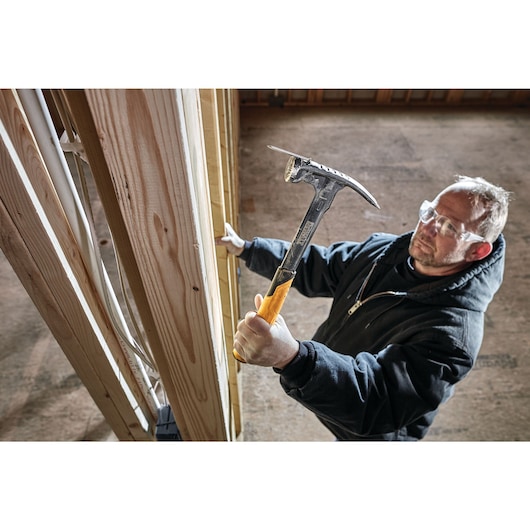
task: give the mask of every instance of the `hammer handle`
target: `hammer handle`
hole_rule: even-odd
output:
[[[296,272],[281,268],[278,268],[265,297],[257,312],[258,315],[266,320],[272,326],[280,312],[294,279]],[[234,348],[233,355],[239,362],[245,362]]]
[[[280,312],[294,279],[296,272],[279,268],[276,273],[272,281],[268,291],[257,313],[260,316],[266,320],[272,326]]]

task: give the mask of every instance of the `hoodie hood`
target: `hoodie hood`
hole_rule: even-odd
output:
[[[442,277],[438,280],[426,283],[411,290],[407,293],[407,297],[427,304],[440,305],[440,304],[468,309],[473,311],[484,312],[502,284],[504,269],[506,244],[502,233],[495,242],[491,253],[482,260],[474,262],[466,269],[454,275]],[[398,237],[388,247],[378,260],[382,266],[393,266],[407,259],[409,244],[413,233],[412,231]]]

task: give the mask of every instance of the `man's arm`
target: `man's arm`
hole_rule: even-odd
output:
[[[421,339],[410,344],[391,344],[379,352],[361,352],[354,356],[340,354],[315,341],[304,341],[300,343],[300,354],[282,370],[276,370],[280,375],[280,383],[287,394],[321,417],[357,435],[364,436],[396,431],[424,415],[436,410],[451,394],[454,386],[472,369],[471,355],[441,336]]]

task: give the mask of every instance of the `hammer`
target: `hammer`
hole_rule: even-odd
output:
[[[359,182],[345,174],[316,162],[309,158],[270,145],[266,146],[275,151],[290,155],[284,174],[285,181],[296,183],[303,181],[313,185],[315,192],[314,197],[282,262],[275,273],[267,293],[257,313],[272,326],[280,312],[296,274],[296,270],[304,253],[324,214],[329,209],[334,198],[338,191],[347,186],[353,189],[375,207],[380,208],[376,200]],[[245,362],[234,348],[233,355],[239,362]]]

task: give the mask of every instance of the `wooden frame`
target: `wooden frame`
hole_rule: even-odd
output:
[[[331,107],[331,106],[417,108],[431,107],[482,108],[528,107],[530,103],[530,90],[476,90],[454,89],[280,89],[240,89],[241,107],[283,106],[288,107],[304,106]]]
[[[115,234],[116,246],[121,259],[179,429],[186,440],[230,440],[234,437],[231,422],[233,415],[229,389],[228,359],[226,350],[215,247],[199,98],[197,90],[99,90],[69,91],[64,92],[94,175],[111,230]]]
[[[206,154],[206,159],[211,198],[213,227],[215,236],[219,237],[225,234],[225,221],[237,226],[236,204],[237,196],[237,164],[234,160],[237,156],[234,146],[238,144],[231,126],[235,121],[231,115],[235,106],[229,91],[204,89],[200,93],[200,98]],[[228,255],[224,247],[217,247],[217,258],[221,295],[221,299],[225,301],[223,305],[223,321],[225,332],[225,344],[227,352],[231,351],[239,314],[239,298],[236,259]],[[232,355],[228,355],[228,362],[231,400],[233,407],[233,433],[236,437],[242,430],[240,401],[241,403],[240,386],[238,379],[239,365]]]
[[[238,298],[235,260],[215,248],[214,237],[223,233],[225,220],[237,225],[236,200],[229,195],[237,188],[237,114],[237,94],[231,91],[191,90],[57,90],[52,93],[62,101],[82,143],[132,295],[183,440],[235,440],[242,430],[237,367],[231,355],[231,342],[238,316]],[[73,366],[120,440],[154,440],[156,415],[137,380],[92,279],[82,249],[78,247],[16,91],[5,90],[0,93],[1,140],[0,145],[0,209],[2,249]]]
[[[119,340],[114,331],[87,268],[54,189],[16,91],[3,89],[0,93],[1,140],[0,145],[0,242],[4,253],[61,347],[87,389],[118,437],[124,440],[153,440],[157,414],[151,410],[132,372]]]

